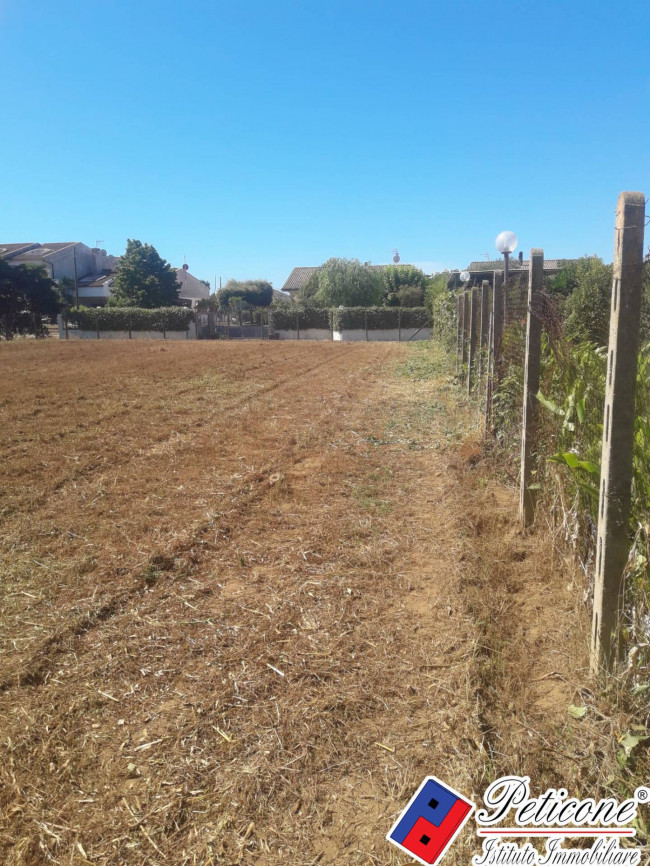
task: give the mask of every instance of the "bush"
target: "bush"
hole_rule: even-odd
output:
[[[68,316],[69,321],[77,325],[81,330],[118,331],[186,331],[194,317],[193,311],[185,307],[166,307],[150,309],[131,307],[118,308],[114,307],[81,308],[70,309]]]
[[[430,323],[430,318],[424,307],[401,308],[395,307],[350,307],[342,309],[336,309],[332,311],[333,329],[337,331],[361,329],[366,327],[366,317],[368,330],[383,329],[397,329],[401,324],[401,328],[420,328],[427,327]]]
[[[434,327],[434,337],[449,351],[455,349],[457,338],[457,322],[459,293],[446,290],[432,301],[432,307]]]
[[[298,324],[302,331],[309,328],[326,329],[331,329],[331,311],[323,308],[304,308],[284,305],[271,310],[271,326],[277,330],[296,330]]]

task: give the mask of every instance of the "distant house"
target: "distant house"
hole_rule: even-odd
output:
[[[295,299],[299,291],[306,286],[307,282],[313,274],[321,270],[323,266],[312,266],[304,267],[300,266],[293,269],[282,288],[282,292],[288,292],[291,299]],[[376,270],[382,270],[387,267],[395,265],[378,265],[366,264],[366,266]]]
[[[91,248],[80,242],[42,243],[24,243],[0,244],[0,256],[13,266],[28,264],[44,266],[52,278],[58,283],[63,279],[76,280],[78,297],[81,305],[92,307],[104,306],[111,294],[114,283],[115,271],[120,258],[107,254],[106,250]],[[182,268],[177,268],[176,278],[181,287],[179,293],[180,300],[194,307],[199,299],[209,297],[209,287]]]
[[[287,303],[291,301],[291,297],[288,293],[279,290],[273,289],[273,295],[272,302],[277,304],[278,303]]]
[[[487,280],[492,283],[494,271],[504,271],[504,259],[486,261],[471,261],[466,269],[470,275],[469,285],[480,285],[483,280]],[[576,260],[570,259],[544,259],[544,276],[551,276],[558,273]],[[509,264],[510,275],[523,274],[528,275],[530,264],[529,260],[511,258]],[[455,272],[453,276],[455,280],[460,285],[459,273]]]
[[[24,243],[0,244],[0,256],[13,266],[28,264],[40,265],[45,267],[51,277],[58,282],[65,278],[78,280],[91,275],[99,276],[112,270],[117,264],[118,258],[107,254],[105,250],[90,248],[81,242],[38,243]]]
[[[208,298],[210,293],[210,287],[189,273],[189,271],[183,268],[176,268],[176,277],[177,281],[180,285],[179,296],[182,301],[190,301],[193,308],[199,300]]]

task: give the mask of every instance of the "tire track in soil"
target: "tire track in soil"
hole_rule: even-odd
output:
[[[59,656],[72,651],[77,638],[107,621],[119,613],[147,587],[146,574],[160,559],[181,558],[194,548],[213,525],[215,520],[207,519],[187,529],[185,538],[170,549],[153,549],[144,563],[140,563],[135,571],[123,565],[129,572],[131,586],[123,592],[103,598],[95,606],[66,624],[57,632],[44,638],[27,659],[22,659],[18,669],[12,670],[10,664],[5,664],[0,682],[0,694],[16,687],[42,685],[55,667]],[[220,531],[226,540],[236,524],[246,520],[246,513],[268,494],[268,480],[271,475],[288,471],[295,461],[295,452],[291,449],[264,471],[247,473],[234,490],[230,491],[231,503],[236,503],[235,508],[230,510],[229,519],[220,521]],[[300,390],[309,393],[312,389],[308,376],[322,371],[325,366],[331,369],[333,379],[337,374],[337,368],[346,369],[348,356],[356,352],[353,348],[341,351],[335,356],[303,368],[301,373],[284,378],[267,386],[262,390],[227,405],[224,410],[242,409],[250,403],[251,396],[255,397],[256,406],[255,414],[263,415],[270,408],[261,402],[278,390],[286,390],[300,380]],[[187,445],[197,429],[195,425],[184,437],[175,437],[175,446]],[[370,374],[376,364],[373,360],[355,371],[361,373],[360,381],[364,380],[364,372]],[[98,584],[110,580],[110,568],[105,574],[95,573],[95,579]],[[159,448],[162,443],[156,442],[147,453]],[[212,544],[209,549],[216,550],[218,545]],[[235,421],[231,416],[228,423]]]
[[[457,409],[454,389],[443,379],[414,383],[388,373],[405,349],[351,351],[334,384],[311,377],[299,389],[314,413],[307,424],[285,419],[273,430],[278,443],[292,434],[298,441],[280,448],[274,459],[240,480],[232,507],[217,519],[195,521],[150,586],[141,569],[139,582],[96,628],[83,628],[60,645],[36,688],[28,683],[0,697],[0,715],[14,748],[4,755],[15,776],[0,804],[13,827],[7,863],[35,866],[44,852],[54,864],[73,864],[78,840],[96,866],[158,862],[152,847],[138,828],[142,825],[164,859],[173,863],[332,864],[395,866],[405,860],[383,839],[394,818],[424,776],[433,772],[473,799],[480,798],[490,755],[476,664],[482,638],[480,606],[471,607],[463,596],[473,567],[468,539],[467,490],[459,478],[459,440],[472,416]],[[467,829],[446,857],[451,864],[466,864],[477,844]],[[50,780],[46,797],[30,786],[38,773]],[[243,424],[267,414],[270,405],[259,404]],[[274,408],[277,417],[296,401],[292,394]],[[41,828],[56,826],[56,842]]]

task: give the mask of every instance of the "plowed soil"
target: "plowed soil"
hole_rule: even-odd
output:
[[[516,525],[516,491],[482,475],[475,406],[458,402],[458,387],[433,350],[395,344],[267,343],[23,342],[0,346],[0,530],[2,582],[0,605],[0,863],[16,864],[393,864],[410,862],[383,838],[423,777],[433,773],[477,802],[488,782],[503,770],[538,772],[570,784],[551,734],[564,729],[576,663],[574,594],[541,541],[522,536]],[[478,842],[469,826],[447,856],[450,863],[467,863]],[[584,752],[583,768],[598,763]]]

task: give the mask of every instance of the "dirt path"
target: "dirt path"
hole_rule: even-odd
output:
[[[571,659],[549,654],[566,622],[544,614],[544,581],[518,591],[508,563],[526,561],[539,579],[542,557],[514,531],[512,494],[471,477],[478,453],[465,439],[475,419],[469,409],[459,411],[455,386],[424,352],[397,345],[262,345],[167,346],[165,356],[127,345],[119,361],[101,347],[37,347],[9,356],[24,393],[67,381],[69,400],[72,351],[84,349],[86,382],[95,382],[92,406],[72,414],[61,409],[50,427],[26,416],[11,391],[4,395],[8,452],[23,456],[18,480],[8,473],[2,524],[6,590],[2,604],[3,663],[0,726],[2,765],[0,860],[10,864],[231,864],[392,864],[408,862],[383,839],[394,818],[424,776],[433,773],[476,798],[497,763],[520,768],[530,763],[529,729],[538,711],[548,729],[566,696],[553,674],[565,670]],[[499,634],[526,647],[541,679],[534,685],[499,661]],[[448,855],[450,863],[467,863],[476,840],[468,830]],[[522,726],[500,759],[506,713]],[[118,402],[103,364],[124,382]],[[503,565],[487,573],[485,560],[498,548]],[[538,634],[517,629],[535,616]],[[517,713],[525,685],[529,714]],[[54,363],[45,369],[40,361],[54,348]],[[506,685],[511,711],[496,691]],[[75,465],[61,472],[66,453]]]

